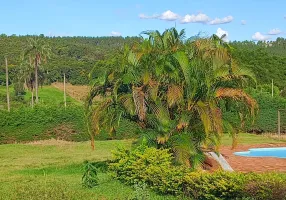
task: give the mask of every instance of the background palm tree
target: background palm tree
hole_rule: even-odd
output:
[[[21,67],[20,65],[20,70],[18,74],[17,81],[18,79],[17,84],[25,85],[24,86],[24,88],[29,90],[30,91],[32,96],[31,97],[31,105],[32,109],[34,106],[34,101],[35,83],[35,72],[34,67],[31,63],[31,62],[26,60],[22,60]]]
[[[46,43],[45,44],[44,40],[39,37],[35,37],[33,38],[29,38],[27,42],[27,46],[25,50],[24,51],[24,56],[30,63],[30,64],[34,66],[35,84],[34,83],[36,98],[36,102],[37,104],[39,100],[38,93],[38,89],[39,83],[38,79],[39,67],[42,63],[43,61],[46,62],[47,60],[47,58],[49,58],[51,54],[51,50],[50,46]]]

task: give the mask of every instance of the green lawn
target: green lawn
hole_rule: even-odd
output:
[[[64,104],[64,93],[56,88],[52,86],[44,86],[39,88],[39,99],[40,103],[49,104]],[[76,100],[68,96],[67,97],[67,104],[70,103],[78,103]],[[29,100],[30,98],[31,100],[31,92],[27,92],[25,99]]]
[[[134,195],[134,191],[132,187],[126,186],[119,182],[112,179],[107,173],[99,173],[99,186],[93,189],[86,189],[81,186],[82,164],[84,160],[101,161],[111,158],[111,150],[121,145],[129,147],[132,141],[98,141],[96,144],[96,150],[91,152],[89,142],[78,143],[58,144],[51,145],[49,144],[18,144],[0,145],[0,199],[127,199]],[[150,199],[177,199],[174,197],[160,196],[150,192]]]
[[[274,139],[270,138],[265,136],[252,134],[246,133],[241,133],[239,134],[238,135],[238,144],[256,144],[271,143],[275,143],[273,144],[280,143],[286,143],[286,141]],[[222,145],[232,145],[232,137],[228,135],[225,135],[222,140]]]
[[[64,96],[63,92],[52,86],[42,86],[44,87],[39,87],[39,100],[41,104],[58,105],[63,105],[64,103]],[[13,105],[15,104],[17,105],[20,104],[14,101],[15,97],[14,90],[13,86],[10,86],[9,91],[11,98],[11,107],[13,110]],[[80,105],[81,103],[72,98],[67,95],[67,104],[69,104],[71,103]],[[30,102],[31,100],[31,96],[32,96],[31,92],[27,90],[25,95],[24,98],[25,102]],[[4,86],[0,86],[0,96],[5,96],[6,94],[6,87]],[[6,98],[4,98],[1,103],[1,98],[0,101],[0,105],[2,104],[6,106]]]
[[[115,141],[96,141],[96,147],[95,151],[91,151],[89,142],[75,143],[71,143],[51,141],[40,142],[40,144],[16,144],[0,145],[0,199],[127,199],[134,195],[134,189],[119,182],[113,179],[107,173],[98,173],[100,185],[93,189],[86,189],[81,186],[81,177],[83,173],[82,169],[84,160],[97,161],[103,161],[111,158],[111,150],[121,145],[131,147],[132,140]],[[276,143],[280,141],[272,140],[265,137],[255,135],[241,134],[240,141],[244,144],[271,143]],[[177,199],[174,197],[161,196],[149,191],[150,199]],[[231,145],[231,140],[228,135],[223,138],[223,145]]]

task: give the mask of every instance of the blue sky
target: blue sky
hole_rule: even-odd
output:
[[[49,36],[107,36],[111,35],[136,36],[142,31],[147,30],[158,30],[162,31],[168,28],[175,26],[179,29],[186,29],[187,36],[191,36],[195,35],[199,32],[204,32],[207,36],[216,33],[220,34],[227,33],[229,40],[267,40],[276,39],[276,37],[286,37],[286,0],[163,0],[146,0],[142,1],[138,0],[44,0],[2,0],[0,7],[0,33],[21,35],[32,34],[43,34]]]

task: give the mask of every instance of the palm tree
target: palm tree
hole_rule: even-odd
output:
[[[23,85],[24,83],[24,88],[29,89],[32,95],[31,100],[31,106],[33,109],[34,105],[34,97],[35,85],[35,81],[34,66],[28,61],[23,59],[21,64],[20,67],[19,72],[17,78],[17,84]]]
[[[184,30],[179,33],[174,28],[166,30],[162,35],[157,31],[142,32],[149,37],[140,43],[135,45],[130,49],[126,47],[121,59],[116,68],[109,68],[92,71],[101,75],[93,81],[93,85],[86,103],[90,121],[90,130],[93,134],[98,134],[104,129],[113,134],[119,126],[122,118],[136,122],[142,129],[142,135],[148,139],[150,145],[154,145],[160,148],[171,148],[177,161],[195,168],[204,160],[204,151],[214,150],[218,152],[221,135],[228,129],[232,131],[230,124],[224,121],[222,117],[221,105],[227,101],[242,102],[250,113],[253,114],[257,103],[243,91],[246,81],[255,76],[248,70],[239,68],[231,56],[231,48],[219,38],[215,37],[198,39],[194,41],[184,41]],[[93,100],[96,95],[104,96],[103,101],[95,102]]]
[[[38,103],[39,98],[38,95],[38,85],[39,87],[38,80],[38,75],[39,67],[42,63],[42,61],[46,62],[47,60],[47,58],[49,58],[51,53],[51,49],[49,45],[44,42],[44,40],[38,37],[33,37],[35,38],[28,38],[27,45],[27,46],[24,52],[24,57],[26,57],[30,63],[34,66],[35,84],[36,103]]]

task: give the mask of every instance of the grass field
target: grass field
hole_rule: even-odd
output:
[[[41,104],[58,105],[64,105],[64,92],[52,86],[44,86],[39,88],[39,100]],[[10,85],[9,91],[11,99],[11,107],[13,110],[13,104],[14,106],[16,102],[12,101],[15,99],[14,88],[11,86]],[[24,97],[24,102],[26,102],[30,103],[32,94],[31,93],[30,91],[26,90],[26,93]],[[67,95],[67,104],[69,104],[71,103],[80,105],[82,103],[80,103],[74,99]],[[6,87],[4,86],[0,86],[0,96],[6,96]],[[0,104],[1,106],[1,104],[6,106],[6,98],[4,98]]]
[[[238,144],[258,144],[271,143],[275,144],[280,143],[285,143],[286,141],[286,140],[280,140],[272,138],[265,136],[252,134],[246,133],[240,133],[238,136]],[[222,145],[232,145],[232,137],[228,135],[225,135],[222,140]]]
[[[93,189],[87,189],[82,187],[81,182],[81,177],[83,173],[82,169],[84,160],[101,161],[111,158],[111,150],[121,145],[129,147],[132,141],[100,141],[96,142],[96,151],[91,151],[89,142],[77,143],[72,143],[51,141],[53,142],[45,142],[38,144],[13,144],[0,146],[0,199],[126,199],[131,198],[134,193],[132,187],[126,186],[119,182],[112,179],[107,173],[99,173],[99,186]],[[150,192],[150,199],[176,199],[173,197],[163,197]]]
[[[83,163],[85,160],[94,161],[103,161],[111,158],[111,151],[120,145],[127,147],[131,146],[131,140],[111,141],[97,141],[95,151],[91,151],[89,142],[76,143],[52,140],[47,141],[42,141],[26,144],[16,144],[0,145],[0,199],[126,199],[131,198],[134,194],[134,189],[119,182],[112,179],[107,173],[99,173],[99,186],[93,189],[87,189],[82,187],[81,182],[81,177],[83,173]],[[241,134],[240,141],[244,144],[269,143],[279,143],[279,141],[269,139],[265,137],[253,135]],[[178,199],[170,196],[161,196],[149,191],[150,199]],[[223,145],[230,145],[231,141],[229,136],[223,138]]]

